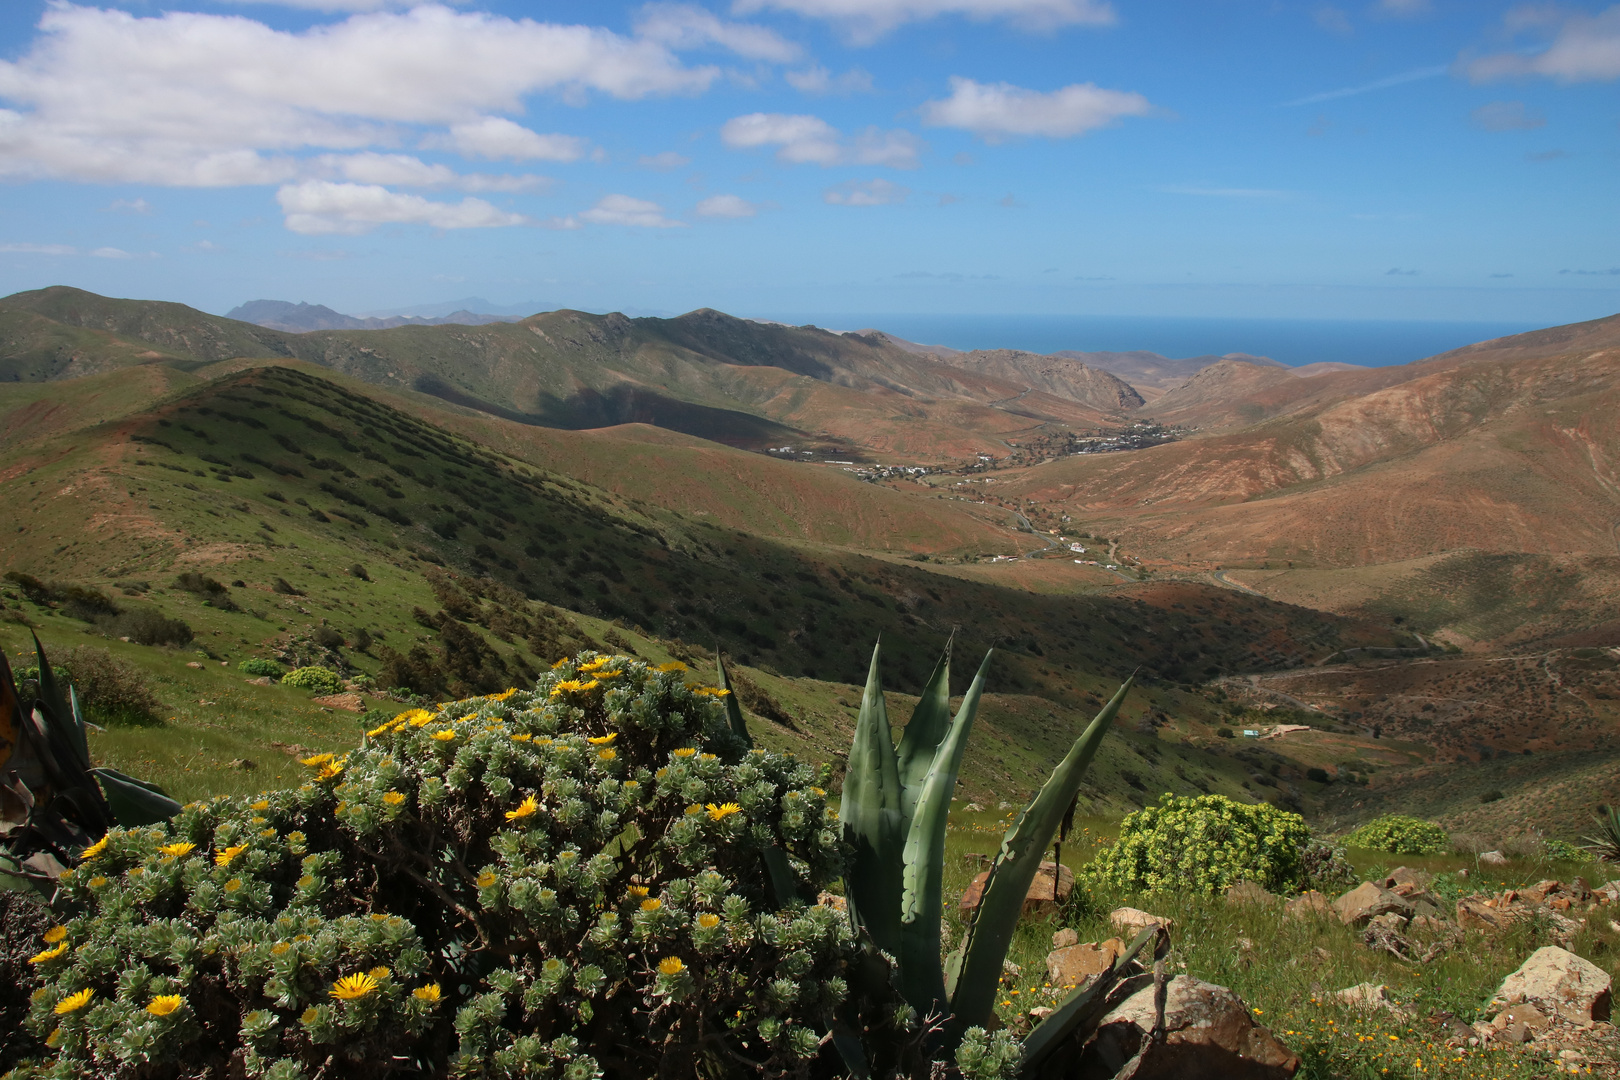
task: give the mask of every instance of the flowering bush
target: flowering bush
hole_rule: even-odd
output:
[[[1247,805],[1219,795],[1177,797],[1166,793],[1158,804],[1125,816],[1117,842],[1104,850],[1084,869],[1095,883],[1129,891],[1189,890],[1214,894],[1246,879],[1276,893],[1296,893],[1304,883],[1305,865],[1303,854],[1312,837],[1302,817],[1264,803]]]
[[[1438,824],[1407,816],[1389,815],[1372,820],[1344,837],[1345,846],[1403,855],[1430,855],[1446,852],[1450,843],[1448,833]]]
[[[273,661],[260,658],[251,658],[240,662],[239,669],[245,674],[255,677],[276,677],[281,675],[282,671],[281,665]]]
[[[19,1075],[56,1078],[227,1075],[237,1070],[269,1080],[338,1075],[353,1079],[420,1073],[484,1078],[691,1075],[702,1061],[756,1064],[765,1076],[801,1073],[849,992],[843,974],[855,950],[847,918],[830,908],[769,894],[763,854],[774,847],[796,893],[812,895],[842,869],[837,819],[811,769],[790,756],[750,748],[729,726],[716,689],[685,684],[682,667],[586,653],[543,677],[533,692],[507,692],[404,713],[373,729],[357,751],[307,757],[311,778],[297,789],[190,805],[163,827],[111,831],[62,878],[68,908],[82,913],[47,932],[34,960],[46,981],[33,998],[29,1023],[56,1055]]]
[[[310,690],[317,694],[327,695],[339,693],[343,688],[342,680],[336,672],[322,666],[307,666],[297,668],[287,673],[281,680],[283,685]]]

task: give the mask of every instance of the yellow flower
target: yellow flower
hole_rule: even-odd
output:
[[[108,879],[104,876],[98,875],[92,878],[88,883],[92,888],[99,888],[108,884]]]
[[[597,671],[596,679],[605,679],[619,677],[624,673],[620,670]]]
[[[695,747],[683,747],[674,750],[674,756],[681,758],[688,758],[693,756],[698,753]]]
[[[331,753],[319,753],[306,758],[299,759],[301,764],[312,767],[322,766],[333,761],[335,756]]]
[[[673,660],[659,665],[655,669],[661,673],[683,672],[687,670],[687,665],[677,660]]]
[[[610,748],[605,748],[598,752],[597,757],[604,762],[614,760],[617,752]]]
[[[550,696],[555,697],[563,694],[583,691],[586,687],[586,683],[576,680],[561,680],[550,690]]]
[[[691,692],[696,695],[720,697],[728,696],[731,692],[728,690],[710,686],[691,686]]]
[[[720,920],[719,916],[712,913],[702,913],[697,920],[699,926],[704,929],[711,929],[719,924]]]
[[[692,816],[700,814],[704,811],[701,804],[694,803],[686,806],[684,813],[687,816]]]
[[[719,821],[733,814],[739,813],[741,809],[737,803],[729,802],[718,805],[711,803],[706,806],[709,818],[713,821]]]
[[[250,805],[252,810],[261,812],[266,811],[270,808],[270,804],[268,800],[260,800]]]
[[[611,658],[605,657],[598,657],[597,659],[587,662],[579,667],[580,673],[590,673],[598,670],[610,663]]]
[[[593,678],[581,684],[580,690],[587,691],[596,688],[599,684],[597,678]]]
[[[446,729],[433,733],[431,737],[437,741],[444,742],[453,741],[456,737],[456,732],[452,729]]]
[[[54,1049],[59,1045],[60,1041],[61,1029],[57,1027],[49,1034],[44,1041],[45,1045]]]
[[[315,884],[316,879],[313,875],[305,874],[298,879],[296,883],[298,887],[307,889]]]
[[[657,898],[648,898],[641,901],[640,906],[640,910],[650,913],[658,911],[661,907],[661,900]]]
[[[633,885],[629,887],[628,892],[631,897],[645,897],[649,891],[648,887],[639,885]]]
[[[539,811],[539,805],[535,797],[531,795],[525,798],[523,802],[513,810],[505,812],[505,818],[509,821],[518,820],[534,814]]]
[[[55,1006],[54,1011],[55,1015],[65,1015],[73,1012],[87,1005],[95,994],[94,989],[86,988],[63,999]]]
[[[488,700],[497,702],[501,702],[506,700],[513,696],[518,690],[514,687],[507,690],[501,693],[489,695]]]
[[[311,1007],[305,1010],[301,1015],[300,1019],[303,1024],[308,1025],[314,1023],[319,1016],[318,1009]]]
[[[476,881],[479,888],[487,888],[494,885],[498,881],[498,877],[493,871],[487,870],[479,875]]]
[[[265,838],[272,838],[276,836],[276,830],[273,828],[268,828],[261,831],[259,835]]]
[[[179,1009],[183,1003],[181,995],[161,995],[154,998],[146,1007],[146,1011],[153,1015],[161,1017],[169,1015]]]
[[[590,737],[586,740],[593,745],[604,745],[612,742],[617,736],[617,732],[613,732],[603,736],[594,737]]]
[[[394,724],[394,720],[389,720],[377,727],[366,731],[366,736],[374,738],[390,730]]]
[[[248,845],[242,844],[229,847],[217,853],[215,857],[216,864],[220,866],[227,866],[247,849]]]
[[[61,926],[53,926],[42,934],[43,940],[48,944],[55,944],[64,940],[67,936],[67,931],[65,927]]]
[[[271,947],[271,951],[272,955],[277,956],[283,955],[291,949],[291,944],[284,942],[278,942]]]
[[[717,755],[710,753],[704,753],[700,756],[700,760],[705,761],[709,761],[716,760]]]
[[[825,790],[819,787],[813,787],[810,789],[816,796],[824,797],[826,794]]]
[[[436,714],[420,708],[407,711],[396,718],[396,722],[402,719],[411,726],[420,728],[432,722]]]
[[[356,1000],[371,994],[379,988],[379,981],[368,973],[340,977],[334,984],[328,995],[342,1001]]]
[[[315,781],[323,781],[333,779],[342,773],[344,769],[344,765],[340,762],[331,762],[326,764],[316,776]]]
[[[685,968],[683,961],[678,957],[671,956],[661,960],[658,966],[659,972],[666,976],[674,976],[680,974]]]
[[[367,974],[371,977],[380,981],[391,977],[392,974],[391,969],[385,966],[378,966],[371,969]]]
[[[551,670],[557,670],[565,666],[569,663],[569,658],[566,657],[555,662],[551,666]]]
[[[54,946],[40,952],[29,959],[30,964],[40,964],[56,958],[64,954],[68,948],[68,942],[59,940]]]
[[[516,733],[511,736],[513,741],[522,742],[527,742],[531,741],[533,737],[531,733]]]
[[[106,849],[108,842],[107,836],[103,835],[99,840],[84,849],[79,856],[81,860],[91,859],[100,854]]]
[[[403,793],[396,791],[388,791],[383,796],[383,801],[390,806],[397,806],[403,804],[407,798]]]
[[[440,983],[430,983],[412,990],[412,996],[419,1000],[432,1004],[438,1003],[442,998]]]
[[[243,886],[243,881],[239,878],[232,878],[224,886],[225,891],[230,892],[239,891]]]
[[[159,847],[158,851],[171,859],[183,856],[192,851],[196,845],[190,842],[176,842]]]

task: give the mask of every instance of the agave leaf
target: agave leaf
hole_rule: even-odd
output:
[[[940,914],[942,906],[945,833],[949,810],[966,743],[974,721],[994,650],[987,654],[935,754],[911,820],[903,852],[900,968],[902,993],[918,1012],[944,1011],[946,988],[940,962]]]
[[[899,905],[904,834],[897,762],[881,684],[881,642],[875,647],[848,761],[840,808],[845,839],[855,848],[846,880],[846,897],[855,925],[866,927],[878,948],[894,956],[899,956]]]
[[[716,653],[717,665],[717,688],[727,691],[722,697],[732,732],[749,748],[753,748],[753,742],[733,686],[730,680],[725,666],[717,649]]]
[[[1078,792],[1083,776],[1134,681],[1133,674],[1099,712],[1004,838],[968,933],[961,970],[952,999],[952,1042],[966,1027],[985,1024],[992,1010],[1006,954],[1021,913],[1023,903],[1044,853],[1060,823],[1065,808]]]
[[[1043,1062],[1068,1036],[1085,1027],[1092,1027],[1101,1017],[1111,992],[1129,964],[1133,962],[1150,940],[1155,942],[1154,957],[1167,942],[1158,940],[1161,933],[1159,927],[1150,927],[1142,931],[1111,968],[1104,971],[1092,980],[1078,987],[1023,1040],[1024,1057],[1021,1068],[1024,1075],[1032,1076],[1038,1073]]]
[[[0,651],[0,776],[10,769],[19,769],[25,784],[30,782],[27,769],[36,768],[31,765],[25,767],[22,759],[12,760],[18,752],[20,741],[23,737],[24,714],[11,669],[2,651]]]
[[[91,770],[91,774],[97,778],[106,794],[106,801],[119,825],[126,828],[155,824],[167,820],[180,812],[182,806],[155,785],[135,779],[115,769],[103,767]]]
[[[917,706],[901,735],[897,752],[897,765],[901,786],[901,808],[908,830],[924,785],[934,761],[937,749],[950,723],[949,688],[951,644],[948,640],[944,651],[922,693]]]

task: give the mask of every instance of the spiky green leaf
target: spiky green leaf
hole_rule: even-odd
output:
[[[950,723],[949,697],[951,644],[949,640],[908,723],[902,732],[896,756],[901,789],[901,808],[908,830],[924,785],[934,761],[938,747]]]
[[[876,946],[894,956],[899,954],[899,903],[904,836],[897,762],[881,684],[881,641],[874,649],[847,767],[840,809],[845,838],[854,848],[846,883],[846,895],[854,921],[869,931]]]

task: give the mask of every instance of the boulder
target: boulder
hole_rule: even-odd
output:
[[[1052,934],[1052,944],[1055,950],[1079,944],[1078,932],[1071,928],[1064,928]]]
[[[1230,906],[1252,905],[1257,906],[1271,906],[1278,898],[1256,883],[1245,880],[1232,885],[1225,893],[1226,903]]]
[[[1511,1005],[1525,1002],[1535,1005],[1544,1013],[1582,1026],[1609,1019],[1611,1007],[1611,979],[1607,972],[1575,954],[1554,946],[1540,948],[1503,981],[1492,1001],[1492,1005]]]
[[[1323,919],[1333,917],[1337,914],[1332,903],[1322,892],[1311,890],[1289,900],[1284,906],[1284,916],[1293,919]]]
[[[1140,909],[1129,907],[1121,907],[1111,912],[1110,921],[1112,928],[1124,938],[1131,939],[1148,927],[1157,926],[1163,927],[1168,933],[1174,923],[1170,919],[1154,915]]]
[[[1620,902],[1620,879],[1606,883],[1594,891],[1595,898],[1601,903],[1613,903]]]
[[[1424,871],[1403,866],[1390,872],[1381,882],[1382,887],[1407,897],[1417,891],[1425,890],[1433,881],[1432,875]]]
[[[1501,851],[1489,851],[1478,855],[1478,861],[1481,865],[1492,866],[1505,866],[1508,860]]]
[[[1100,943],[1082,943],[1055,949],[1045,958],[1048,977],[1052,985],[1066,990],[1081,985],[1097,975],[1113,967],[1118,957],[1126,951],[1126,944],[1120,938],[1112,938]]]
[[[1552,1020],[1533,1004],[1526,1002],[1506,1008],[1493,1019],[1492,1024],[1495,1029],[1503,1030],[1515,1023],[1522,1023],[1533,1031],[1540,1032],[1551,1026]]]
[[[1073,871],[1067,866],[1060,867],[1051,862],[1042,862],[1026,893],[1021,912],[1025,916],[1032,914],[1051,914],[1072,894],[1074,883]],[[959,907],[964,916],[974,912],[982,899],[990,871],[986,870],[976,875],[962,895]]]
[[[1530,917],[1529,909],[1510,903],[1502,905],[1493,898],[1471,896],[1458,899],[1456,906],[1456,922],[1465,929],[1478,929],[1495,935],[1504,932],[1521,920]]]
[[[1113,1076],[1126,1069],[1133,1080],[1286,1080],[1300,1068],[1300,1060],[1266,1028],[1256,1023],[1248,1006],[1232,990],[1180,975],[1166,985],[1163,1040],[1151,1040],[1156,1018],[1154,988],[1149,986],[1132,995],[1101,1019],[1097,1036],[1086,1049],[1073,1076]]]
[[[1333,996],[1341,1003],[1351,1007],[1363,1009],[1384,1009],[1392,1011],[1396,1009],[1395,1003],[1388,997],[1386,986],[1365,982],[1336,992]]]
[[[1376,916],[1393,912],[1409,918],[1413,912],[1410,903],[1404,898],[1372,882],[1365,882],[1338,898],[1333,905],[1341,921],[1348,926],[1363,926]]]
[[[267,676],[261,676],[259,677],[247,679],[246,682],[253,685],[264,686],[269,686],[274,684],[275,680]]]

